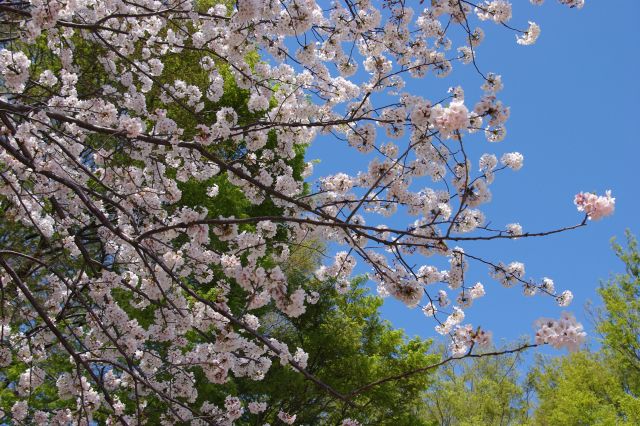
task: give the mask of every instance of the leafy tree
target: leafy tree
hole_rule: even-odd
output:
[[[535,425],[636,425],[640,423],[640,400],[625,391],[614,361],[604,353],[596,353],[581,351],[563,357],[547,359],[531,372],[529,381],[536,393],[538,402],[531,422]]]
[[[597,319],[597,331],[601,334],[602,344],[602,349],[606,354],[611,365],[615,367],[626,391],[638,397],[640,396],[640,256],[637,239],[627,230],[627,249],[614,241],[613,248],[617,256],[625,264],[625,273],[617,275],[604,284],[599,290],[603,303],[603,307],[596,311]]]
[[[425,416],[433,425],[473,425],[477,424],[498,425],[634,425],[640,423],[640,400],[638,394],[640,379],[640,257],[636,238],[628,231],[626,248],[614,241],[613,249],[624,265],[625,272],[614,276],[602,284],[598,291],[603,303],[602,307],[593,311],[601,346],[597,352],[585,350],[558,357],[539,357],[523,381],[520,370],[522,365],[519,359],[504,355],[497,357],[458,361],[446,365],[438,371],[426,393],[424,410]]]
[[[487,355],[480,358],[459,360],[446,364],[438,370],[424,396],[424,417],[430,425],[462,426],[481,425],[511,425],[522,424],[527,420],[530,407],[529,394],[526,388],[522,385],[520,369],[522,364],[519,354]]]
[[[582,351],[559,358],[547,358],[539,360],[537,367],[531,373],[529,381],[536,393],[539,402],[535,411],[534,424],[545,425],[589,425],[593,424],[608,425],[618,424],[633,425],[640,423],[640,401],[638,397],[640,378],[640,257],[636,238],[627,230],[627,249],[614,241],[613,249],[620,260],[624,263],[625,273],[616,275],[602,284],[598,291],[604,305],[595,311],[596,329],[600,335],[601,346],[598,352]]]

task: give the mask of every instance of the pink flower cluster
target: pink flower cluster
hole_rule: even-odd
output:
[[[575,197],[574,202],[577,207],[578,211],[584,211],[590,220],[597,220],[610,215],[614,212],[615,204],[615,198],[611,197],[611,191],[607,190],[604,196],[599,196],[594,193],[588,193],[584,192],[578,193]]]
[[[3,12],[16,18],[7,25],[16,35],[0,47],[0,201],[5,217],[42,244],[21,244],[16,237],[2,243],[7,252],[0,259],[0,286],[10,282],[19,296],[0,300],[0,366],[17,370],[5,390],[14,403],[7,416],[22,424],[91,424],[97,412],[108,413],[107,423],[135,424],[147,417],[147,411],[165,405],[159,424],[226,425],[259,413],[281,423],[295,424],[297,415],[255,400],[245,405],[245,395],[230,395],[221,403],[202,402],[201,385],[222,386],[238,377],[263,381],[275,361],[312,379],[306,364],[316,356],[270,337],[271,318],[298,318],[323,297],[315,281],[331,283],[339,293],[347,292],[357,261],[366,264],[381,295],[393,297],[433,319],[438,333],[451,337],[453,354],[460,355],[489,342],[490,334],[465,323],[465,310],[486,293],[484,284],[470,282],[473,265],[490,266],[490,275],[505,287],[522,286],[526,295],[546,294],[565,307],[573,298],[569,290],[558,295],[550,278],[537,283],[526,276],[524,263],[484,260],[467,241],[526,238],[517,222],[496,230],[481,208],[492,200],[491,185],[503,171],[521,169],[525,157],[519,152],[483,153],[477,162],[472,155],[483,151],[468,141],[482,134],[488,143],[505,139],[510,109],[497,97],[503,86],[501,75],[486,74],[480,97],[467,97],[456,80],[446,95],[424,80],[428,76],[446,78],[459,65],[476,64],[486,21],[500,26],[515,19],[510,0],[412,2],[389,0],[338,2],[307,0],[217,2],[205,11],[200,1],[42,1],[2,3]],[[332,152],[326,177],[311,182],[312,164],[298,168],[305,150],[322,133],[350,152],[344,162],[334,160],[345,152]],[[540,343],[574,347],[585,336],[580,326],[568,316],[560,321],[544,320],[537,338]],[[576,197],[577,208],[595,220],[613,213],[614,201],[609,192],[603,197],[583,192]],[[304,280],[291,280],[287,265],[297,264],[294,249],[318,250],[323,263]],[[43,412],[30,405],[44,389],[54,388],[67,408]],[[96,53],[91,68],[105,84],[87,91],[85,51]],[[533,44],[541,31],[537,24],[517,30],[519,44]],[[43,272],[21,277],[22,261],[37,259]],[[68,361],[51,364],[47,356],[69,352]],[[230,194],[239,201],[240,211],[226,209]],[[412,78],[430,93],[409,90]],[[581,7],[583,0],[559,0],[569,7]],[[309,242],[326,243],[326,254]],[[345,419],[342,426],[356,426],[356,420]],[[177,55],[185,71],[176,70]],[[57,57],[54,64],[38,58]]]
[[[457,326],[454,331],[451,344],[449,345],[449,349],[454,357],[461,357],[468,353],[472,348],[475,345],[482,347],[487,347],[491,342],[492,334],[481,329],[480,328],[474,329],[471,324],[466,324],[462,326]]]
[[[535,324],[537,328],[535,339],[535,344],[549,344],[556,348],[566,348],[570,351],[576,351],[585,340],[586,334],[581,323],[577,322],[575,317],[571,313],[563,312],[559,320],[544,318],[539,319]]]

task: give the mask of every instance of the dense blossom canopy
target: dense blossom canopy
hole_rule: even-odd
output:
[[[547,294],[565,307],[572,299],[570,291],[556,292],[552,279],[527,279],[523,263],[492,261],[462,247],[466,241],[536,237],[580,227],[613,212],[614,198],[581,193],[574,202],[586,216],[578,225],[529,234],[516,222],[501,228],[489,227],[480,206],[491,200],[490,184],[504,171],[521,169],[525,157],[518,152],[469,158],[464,143],[471,137],[497,143],[505,138],[510,109],[500,101],[501,76],[478,69],[475,58],[484,37],[483,25],[500,25],[515,33],[517,44],[532,45],[540,35],[540,27],[531,21],[523,30],[514,29],[509,1],[433,0],[413,9],[403,0],[351,0],[328,2],[309,0],[239,0],[235,3],[182,0],[35,0],[0,3],[6,37],[0,50],[0,204],[3,215],[16,221],[5,230],[0,258],[0,366],[20,365],[11,412],[3,414],[18,423],[89,424],[99,415],[108,424],[139,424],[150,410],[161,411],[162,423],[227,424],[268,409],[261,401],[243,401],[230,394],[222,405],[211,403],[195,389],[196,373],[212,384],[225,384],[231,375],[261,380],[275,361],[287,365],[347,404],[350,398],[325,385],[306,370],[309,355],[302,348],[290,347],[263,332],[260,311],[269,305],[286,317],[298,317],[323,295],[290,284],[281,266],[293,247],[320,240],[343,245],[314,273],[317,280],[334,282],[339,291],[347,288],[357,261],[367,263],[380,294],[394,297],[434,319],[436,332],[450,336],[453,354],[460,357],[489,342],[489,332],[465,323],[465,308],[491,291],[481,283],[468,283],[467,271],[471,264],[489,268],[490,276],[506,287],[520,286],[526,295]],[[303,151],[320,133],[338,138],[369,161],[365,170],[348,170],[308,183],[313,165],[300,162]],[[425,97],[404,91],[406,79],[447,78],[455,65],[476,67],[484,95],[468,100],[461,86]],[[575,348],[585,339],[582,327],[567,313],[558,321],[542,320],[535,342]],[[36,407],[33,398],[47,383],[55,385],[58,398],[69,405]],[[230,193],[240,193],[245,210],[242,215],[228,207]],[[403,227],[386,226],[393,214],[412,219]],[[297,413],[280,411],[277,416],[284,424],[294,424]],[[583,7],[583,0],[559,0],[568,7]],[[449,259],[446,269],[437,268],[437,257]],[[56,369],[46,362],[54,356],[61,360]],[[179,72],[181,59],[189,67]],[[342,425],[358,424],[346,418]]]

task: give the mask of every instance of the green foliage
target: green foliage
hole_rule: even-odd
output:
[[[625,273],[616,275],[602,285],[598,291],[604,305],[595,312],[596,328],[601,337],[602,346],[599,352],[593,353],[587,351],[575,353],[562,358],[541,360],[530,375],[530,383],[538,395],[539,403],[535,413],[534,424],[539,425],[633,425],[640,424],[640,400],[638,394],[640,387],[640,257],[636,239],[627,231],[627,249],[613,241],[613,249],[625,266]]]
[[[636,396],[640,396],[640,255],[636,238],[628,230],[627,235],[628,246],[626,250],[619,244],[613,241],[613,248],[616,254],[625,265],[625,273],[617,275],[604,284],[598,291],[603,301],[603,308],[597,312],[598,319],[597,330],[602,336],[603,349],[617,370],[625,388]]]
[[[460,360],[447,364],[439,369],[433,383],[427,390],[424,397],[424,416],[430,425],[503,425],[522,424],[526,422],[530,406],[527,392],[521,384],[518,369],[521,363],[519,355],[484,356],[473,360]]]
[[[564,357],[546,360],[530,373],[530,381],[537,394],[539,402],[532,423],[536,425],[640,425],[640,400],[626,392],[616,371],[616,365],[606,355],[584,351],[574,353]]]
[[[602,338],[600,352],[581,351],[561,357],[540,357],[528,373],[526,384],[521,379],[517,369],[519,362],[511,356],[488,357],[449,364],[439,370],[425,396],[424,417],[433,425],[538,425],[542,426],[571,425],[640,425],[640,400],[637,395],[640,390],[640,255],[636,238],[627,231],[627,248],[613,242],[613,249],[625,266],[625,273],[616,275],[602,285],[598,291],[604,306],[595,311],[596,329]]]

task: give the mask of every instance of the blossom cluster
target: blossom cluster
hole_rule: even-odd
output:
[[[214,2],[211,7],[189,0],[57,1],[3,4],[12,32],[0,51],[0,208],[13,222],[0,258],[0,285],[10,296],[0,300],[0,366],[16,365],[20,376],[8,387],[16,400],[7,416],[26,424],[94,424],[97,416],[112,424],[136,424],[156,409],[160,424],[232,424],[240,419],[254,421],[269,409],[265,401],[244,401],[234,394],[211,402],[200,391],[202,383],[221,386],[236,377],[262,381],[275,361],[299,373],[336,398],[347,398],[308,372],[310,354],[270,336],[268,312],[287,322],[302,315],[324,295],[289,278],[286,267],[293,249],[318,240],[339,248],[313,273],[313,279],[333,284],[338,292],[346,292],[358,261],[366,264],[381,295],[393,297],[433,318],[437,332],[450,337],[453,353],[459,355],[488,342],[490,333],[463,323],[469,306],[490,291],[490,286],[468,281],[471,264],[489,265],[490,275],[505,287],[521,286],[525,294],[550,294],[564,307],[572,300],[571,292],[557,293],[552,281],[527,278],[523,263],[486,260],[465,245],[467,241],[530,237],[517,222],[495,230],[481,208],[492,200],[491,186],[500,173],[520,170],[525,163],[522,153],[468,155],[467,140],[478,137],[492,143],[504,141],[511,109],[497,97],[504,86],[499,74],[481,72],[476,61],[485,37],[483,25],[516,25],[510,1],[502,0],[471,2],[436,0],[412,8],[398,0],[333,2],[330,6],[311,0]],[[304,183],[314,173],[301,154],[320,135],[330,135],[354,155],[353,167]],[[476,67],[482,94],[473,99],[456,83],[447,93],[412,93],[410,83],[429,77],[446,78],[457,65]],[[561,347],[578,341],[582,331],[571,319],[545,327],[538,341]],[[582,193],[575,204],[593,220],[612,214],[614,198]],[[518,44],[533,44],[541,33],[538,25],[515,31]],[[44,393],[55,394],[64,407],[35,407]],[[274,420],[294,425],[298,414],[275,409]],[[582,7],[582,1],[559,0],[568,7]],[[409,223],[389,219],[396,213]],[[477,145],[488,152],[495,145]],[[344,426],[359,422],[344,418]]]
[[[604,196],[599,196],[593,193],[587,193],[583,192],[579,193],[575,196],[574,203],[579,211],[584,211],[590,220],[597,220],[610,215],[614,212],[615,204],[615,199],[611,195],[611,191],[607,190]]]
[[[585,341],[586,335],[581,324],[577,322],[574,316],[568,312],[563,312],[559,320],[543,318],[539,319],[536,323],[537,329],[535,336],[535,344],[549,344],[556,348],[566,348],[570,351],[577,351]]]

